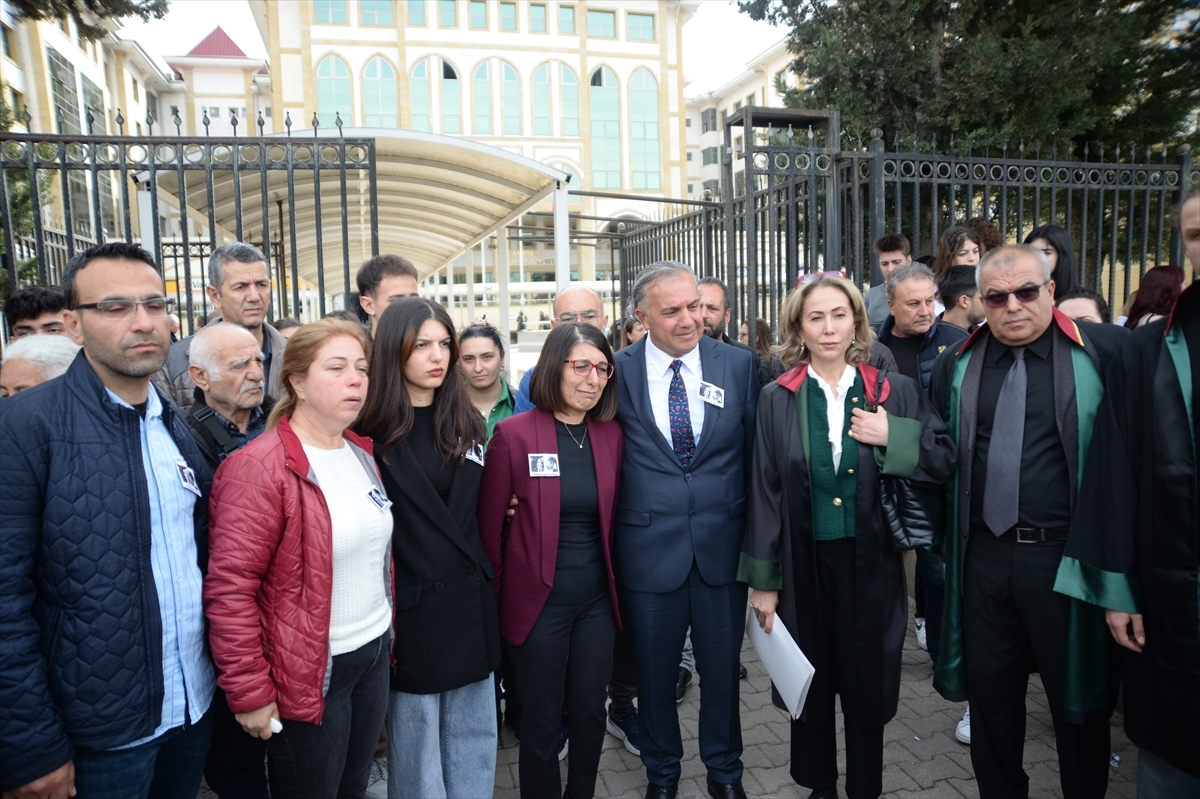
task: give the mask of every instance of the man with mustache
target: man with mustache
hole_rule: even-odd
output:
[[[83,348],[64,375],[6,399],[0,413],[0,639],[0,792],[6,797],[122,796],[133,797],[196,796],[210,740],[215,673],[208,647],[202,603],[202,570],[207,559],[207,509],[211,474],[177,409],[151,385],[150,376],[162,366],[169,348],[169,313],[174,305],[152,256],[137,245],[111,241],[76,255],[68,262],[63,280],[66,301],[65,330]]]
[[[186,420],[199,449],[213,472],[228,457],[265,431],[265,424],[275,402],[264,394],[263,356],[258,343],[250,331],[229,322],[205,326],[192,337],[188,355],[190,362],[188,373],[195,386],[194,401]],[[222,691],[218,689],[212,703],[213,731],[212,744],[204,769],[206,781],[218,796],[269,797],[265,770],[266,742],[246,733],[230,711]]]
[[[880,342],[890,349],[895,358],[897,371],[918,382],[928,395],[934,362],[942,351],[955,348],[967,335],[965,330],[936,318],[935,300],[937,292],[932,271],[921,263],[910,263],[892,272],[885,283],[890,315],[876,330]],[[924,586],[924,615],[917,614],[918,633],[924,631],[926,646],[932,662],[936,666],[940,649],[940,638],[944,601],[945,566],[937,556],[922,548],[916,551],[916,571]],[[964,727],[959,739],[969,743],[969,727]]]
[[[221,321],[241,326],[253,335],[263,354],[264,394],[274,397],[279,390],[279,376],[287,339],[266,321],[270,299],[271,281],[264,254],[251,244],[233,242],[219,247],[212,252],[208,267],[206,292],[216,314],[209,317],[209,324]],[[173,343],[166,364],[153,377],[155,385],[166,394],[186,413],[193,404],[194,381],[190,373],[189,351],[194,335]]]

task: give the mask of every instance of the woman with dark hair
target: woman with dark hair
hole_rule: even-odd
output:
[[[210,501],[209,560],[203,595],[211,649],[229,709],[246,733],[267,741],[271,794],[276,797],[363,796],[386,707],[392,600],[391,556],[392,516],[376,500],[383,488],[372,454],[372,442],[347,430],[360,411],[368,386],[369,338],[358,324],[327,318],[298,328],[282,355],[281,395],[262,434],[223,462],[214,479]]]
[[[492,436],[496,423],[514,414],[515,396],[503,375],[505,363],[505,350],[503,341],[498,330],[491,325],[473,325],[464,329],[459,335],[460,358],[459,367],[464,377],[464,384],[469,401],[486,422],[488,440]]]
[[[965,225],[977,236],[980,246],[981,256],[991,250],[998,248],[1004,244],[1004,238],[997,226],[989,219],[983,216],[970,218]]]
[[[772,333],[769,324],[762,317],[757,317],[755,321],[755,327],[756,333],[754,347],[758,355],[769,360],[772,355]]]
[[[973,266],[978,264],[982,255],[982,250],[978,235],[966,226],[955,226],[947,229],[941,236],[931,268],[936,278],[940,277],[943,272],[952,266],[966,265]]]
[[[501,631],[518,671],[522,713],[519,776],[523,799],[544,799],[561,796],[583,799],[593,796],[605,730],[605,692],[611,673],[613,641],[619,618],[612,562],[617,489],[624,446],[623,430],[615,420],[618,395],[613,354],[603,333],[587,324],[575,323],[555,327],[545,342],[530,387],[535,409],[500,422],[490,445],[478,507],[480,535],[495,571]],[[558,758],[560,709],[568,711],[570,749],[566,793],[561,792]],[[506,525],[506,511],[513,494],[520,500],[515,517]]]
[[[501,658],[492,569],[480,540],[475,511],[482,471],[486,424],[471,404],[457,370],[459,352],[453,324],[444,308],[428,299],[410,297],[393,302],[381,315],[376,332],[371,385],[356,430],[375,441],[386,495],[371,497],[392,512],[396,595],[394,619],[396,642],[388,714],[388,792],[390,797],[488,797],[493,793],[497,737],[492,673]]]
[[[791,724],[791,775],[820,799],[837,797],[838,770],[835,693],[839,695],[845,721],[846,793],[852,799],[880,796],[882,787],[884,728],[897,712],[908,606],[902,553],[892,550],[878,491],[880,474],[942,484],[952,475],[957,453],[946,427],[917,382],[895,372],[883,373],[866,363],[873,338],[863,298],[853,283],[839,277],[825,276],[796,288],[784,302],[780,315],[781,349],[785,362],[800,364],[763,389],[758,404],[754,464],[748,495],[748,516],[738,579],[753,588],[750,601],[759,624],[769,634],[777,614],[816,669],[802,717]]]
[[[1071,237],[1065,229],[1058,225],[1048,224],[1034,228],[1023,242],[1042,251],[1050,265],[1051,277],[1055,285],[1055,302],[1060,301],[1077,286],[1075,255]]]
[[[638,341],[645,335],[646,331],[640,320],[633,315],[624,319],[621,326],[621,340],[618,349],[622,349]]]
[[[1132,330],[1154,321],[1167,315],[1184,287],[1184,273],[1181,267],[1170,265],[1154,267],[1146,271],[1141,280],[1124,325],[1128,329]]]

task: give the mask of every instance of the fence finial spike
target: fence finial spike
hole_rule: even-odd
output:
[[[23,112],[21,116],[26,128],[28,129],[32,119],[27,103],[23,108]]]
[[[118,127],[118,135],[124,135],[123,126],[125,122],[125,119],[120,109],[118,107],[116,116],[114,120]]]
[[[317,114],[315,110],[311,121],[311,125],[314,131],[314,137],[320,126],[320,122]]]
[[[238,119],[236,113],[231,110],[230,117],[231,124],[233,129],[233,136],[236,137],[237,133]]]
[[[1090,150],[1090,143],[1085,141],[1083,153],[1084,158],[1083,159],[1085,162],[1089,160]]]
[[[335,112],[335,125],[338,129],[339,133],[339,137],[343,135],[342,130],[343,126],[343,122],[340,116],[340,112]]]
[[[211,121],[207,113],[207,109],[205,109],[203,113],[202,120],[202,125],[204,126],[206,136],[210,133],[209,129]]]
[[[936,154],[937,148],[936,150],[937,144],[937,136],[935,132],[931,138],[930,147],[931,145],[931,152]]]
[[[145,119],[147,126],[148,135],[153,136],[153,129],[155,122],[153,115],[148,111],[147,112]]]
[[[85,120],[87,124],[87,131],[89,136],[93,135],[93,125],[95,118],[92,113],[90,108],[88,108],[85,116]]]
[[[256,123],[258,127],[260,132],[260,136],[265,135],[265,120],[260,110],[257,115]]]
[[[290,111],[285,111],[285,120],[286,134],[290,137],[291,132],[292,122],[290,118]]]
[[[951,134],[949,145],[949,152],[952,157],[955,153],[956,146],[956,142],[955,135]]]
[[[182,120],[178,110],[177,107],[173,115],[173,123],[176,127],[177,135],[181,135],[181,130]]]

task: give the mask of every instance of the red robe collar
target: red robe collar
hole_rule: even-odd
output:
[[[795,394],[808,376],[809,364],[802,364],[789,370],[780,376],[776,381],[784,388]],[[879,378],[879,370],[866,362],[860,362],[857,367],[864,384],[864,391],[867,397],[873,399],[875,395],[876,384]],[[880,397],[880,402],[885,401],[890,395],[890,381],[885,377],[883,381]]]
[[[1072,319],[1055,307],[1053,311],[1053,321],[1066,336],[1077,346],[1084,347],[1085,343],[1078,326]],[[974,345],[987,329],[987,325],[982,325],[965,339],[956,352],[956,355],[960,356]]]

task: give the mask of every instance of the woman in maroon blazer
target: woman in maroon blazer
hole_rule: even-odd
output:
[[[624,436],[615,418],[618,399],[613,353],[602,332],[584,323],[557,326],[546,340],[530,385],[534,410],[500,421],[489,446],[478,503],[480,537],[494,569],[502,637],[510,644],[523,709],[519,774],[522,799],[557,797],[561,788],[557,752],[561,707],[569,711],[571,748],[565,797],[592,798],[605,730],[605,689],[610,678],[612,646],[619,619],[612,563],[613,528]],[[513,494],[519,499],[515,516],[506,523],[506,510]]]

